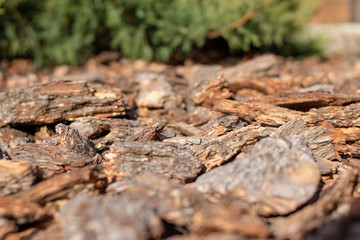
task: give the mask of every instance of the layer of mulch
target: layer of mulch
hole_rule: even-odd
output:
[[[61,66],[39,69],[29,60],[1,61],[0,69],[0,239],[138,239],[209,239],[360,239],[360,187],[359,183],[360,154],[360,59],[345,60],[332,58],[322,62],[313,57],[299,61],[268,54],[240,59],[228,59],[215,64],[207,65],[187,61],[182,65],[167,65],[160,63],[120,59],[116,53],[107,52],[89,60],[86,65],[77,67]]]

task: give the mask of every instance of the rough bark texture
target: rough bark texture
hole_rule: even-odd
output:
[[[211,66],[188,61],[182,66],[116,59],[109,53],[103,53],[101,57],[92,59],[84,66],[59,66],[38,70],[27,60],[2,61],[0,67],[0,117],[0,239],[10,240],[121,239],[133,240],[150,239],[189,240],[304,239],[359,239],[360,193],[360,94],[360,59],[348,60],[334,59],[319,62],[314,58],[297,61],[272,55],[246,55],[241,60],[234,58]]]
[[[114,172],[114,177],[129,176],[136,174],[147,172],[159,173],[184,182],[188,182],[196,178],[202,169],[202,164],[198,158],[194,155],[190,149],[182,145],[176,144],[157,142],[148,142],[142,143],[134,141],[118,142],[111,146],[110,151],[105,154],[104,155],[105,160],[108,161],[109,168]]]
[[[203,192],[217,192],[223,194],[232,194],[249,202],[256,204],[258,213],[264,215],[281,215],[290,213],[308,201],[313,197],[317,190],[320,179],[319,171],[313,158],[310,150],[306,145],[306,139],[302,136],[291,136],[289,137],[274,137],[263,140],[253,148],[250,154],[245,156],[239,157],[232,162],[224,166],[219,167],[199,177],[195,183],[196,188]]]
[[[52,82],[25,88],[16,89],[6,92],[0,93],[0,126],[9,125],[36,125],[57,122],[63,120],[73,120],[88,117],[100,117],[121,116],[126,114],[126,111],[123,96],[120,90],[88,85],[86,82],[80,81],[76,82],[68,81],[61,81],[57,82]]]
[[[356,176],[358,173],[349,167],[347,166],[342,167],[344,168],[340,168],[340,174],[339,178],[335,184],[326,192],[322,194],[316,202],[306,207],[286,218],[281,217],[274,219],[272,226],[272,230],[276,237],[283,239],[291,236],[295,236],[304,232],[309,231],[321,226],[324,220],[324,217],[334,210],[338,206],[342,204],[350,196],[352,192],[353,186],[356,180]]]
[[[20,191],[29,189],[34,182],[36,177],[35,172],[31,164],[23,162],[13,162],[5,160],[0,161],[0,196],[4,196],[12,194]]]

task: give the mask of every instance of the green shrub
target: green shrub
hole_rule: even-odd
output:
[[[95,52],[102,50],[118,50],[125,56],[133,59],[142,58],[149,60],[156,59],[167,62],[174,52],[188,52],[194,48],[201,48],[209,39],[223,38],[231,51],[246,51],[252,48],[269,48],[273,46],[280,48],[293,41],[293,37],[304,25],[311,15],[313,1],[309,0],[170,0],[35,0],[5,0],[0,6],[3,12],[0,16],[0,56],[10,58],[19,56],[26,57],[33,57],[37,63],[41,65],[82,63]]]

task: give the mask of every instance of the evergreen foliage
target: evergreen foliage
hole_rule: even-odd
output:
[[[124,56],[132,58],[156,59],[164,61],[168,60],[174,52],[188,52],[194,48],[200,48],[210,39],[223,38],[227,43],[231,51],[246,51],[253,47],[261,49],[274,47],[281,48],[293,40],[294,34],[298,32],[311,16],[313,1],[309,0],[164,0],[20,0],[0,0],[0,57],[13,57],[17,56],[32,57],[41,65],[82,63],[96,51],[107,49],[121,51]]]

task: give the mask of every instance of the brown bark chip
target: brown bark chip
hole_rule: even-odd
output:
[[[4,196],[18,192],[22,190],[28,190],[35,181],[36,175],[35,177],[35,172],[31,165],[25,162],[14,162],[3,160],[5,161],[0,161],[0,196]]]
[[[119,89],[113,89],[96,86],[91,86],[82,81],[58,81],[16,89],[0,93],[0,126],[9,125],[34,125],[52,123],[64,120],[73,120],[86,117],[101,117],[122,116],[126,114],[126,110],[123,95]]]
[[[150,173],[146,173],[134,177],[128,180],[117,182],[110,184],[106,190],[108,194],[117,194],[131,196],[146,201],[149,206],[157,211],[160,217],[169,223],[187,227],[191,226],[193,216],[195,212],[204,201],[204,199],[201,193],[195,189],[183,185],[175,180],[171,180],[162,175],[157,175]]]
[[[217,192],[223,194],[231,194],[255,204],[258,212],[263,215],[277,215],[287,214],[293,211],[311,199],[317,191],[320,178],[320,174],[310,150],[306,145],[306,139],[302,136],[290,136],[286,137],[273,137],[265,139],[255,146],[249,154],[236,158],[233,162],[217,168],[199,177],[195,183],[195,187],[202,192]]]
[[[267,237],[270,235],[270,231],[268,227],[246,203],[236,200],[223,200],[215,203],[209,203],[203,204],[199,210],[195,213],[192,228],[192,232],[198,235],[206,235],[212,232],[231,232],[236,233],[250,237]]]
[[[105,164],[114,170],[115,177],[128,176],[141,173],[148,172],[163,174],[172,178],[180,180],[182,182],[189,182],[196,178],[202,169],[202,163],[193,153],[190,149],[182,145],[178,144],[167,143],[151,141],[148,142],[127,141],[123,142],[119,142],[112,145],[109,151],[104,153],[104,159],[109,162]]]

